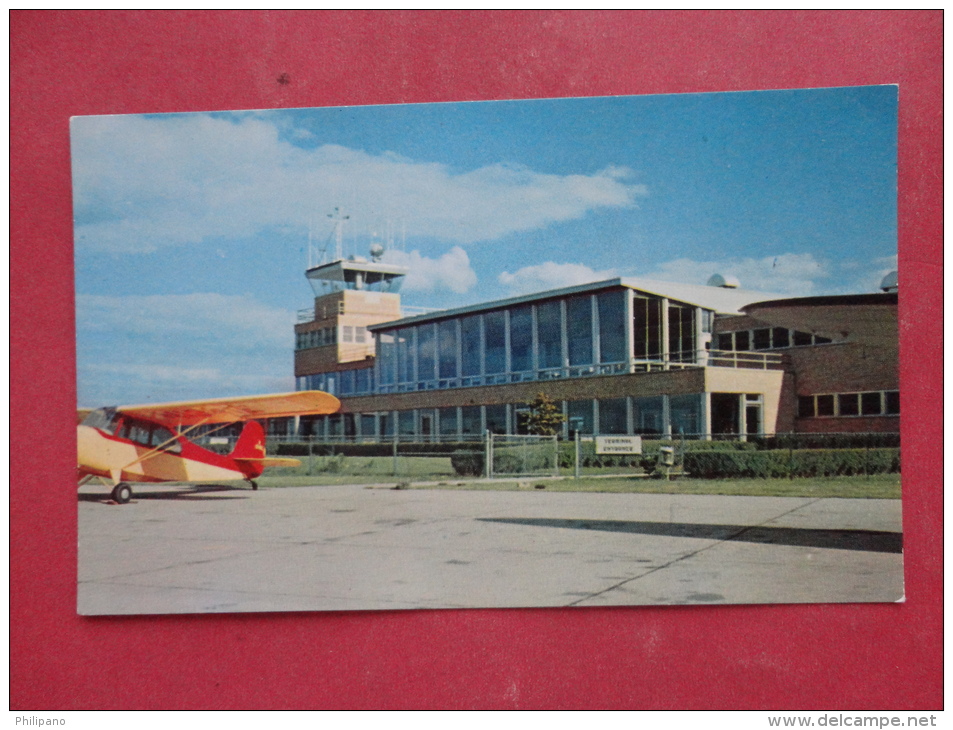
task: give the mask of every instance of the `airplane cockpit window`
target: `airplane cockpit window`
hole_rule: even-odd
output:
[[[92,427],[110,434],[114,434],[117,423],[117,414],[114,408],[100,408],[90,412],[83,421],[81,425]]]
[[[136,443],[153,448],[162,448],[162,450],[177,453],[181,452],[181,443],[173,437],[172,432],[160,425],[125,417],[117,435],[121,438],[127,439]]]
[[[181,446],[177,439],[174,439],[172,432],[164,427],[158,425],[154,425],[151,432],[150,443],[153,447],[160,447],[165,450],[177,453],[181,450]]]

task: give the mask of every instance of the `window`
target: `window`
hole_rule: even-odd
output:
[[[562,347],[561,307],[559,301],[552,301],[537,305],[536,311],[537,315],[537,332],[539,368],[558,368],[563,366]]]
[[[809,418],[814,417],[815,413],[814,402],[814,396],[798,396],[798,417],[803,418]]]
[[[601,293],[596,295],[598,318],[599,341],[600,345],[599,358],[599,363],[606,363],[627,362],[629,357],[626,351],[626,335],[628,327],[627,322],[626,291],[616,290]]]
[[[753,331],[753,349],[758,350],[770,349],[771,345],[771,330],[766,328],[760,328]]]
[[[857,393],[849,394],[837,394],[838,408],[838,413],[842,416],[854,416],[859,414],[859,402]],[[879,414],[879,394],[878,395],[877,411]]]
[[[397,377],[397,383],[407,383],[414,380],[413,344],[414,328],[411,327],[402,329],[396,331]]]
[[[107,408],[103,409],[97,409],[90,412],[81,424],[87,426],[99,429],[106,433],[110,434],[114,433],[117,422],[117,414],[114,408]]]
[[[663,433],[663,399],[660,395],[655,397],[635,398],[633,402],[634,421],[636,433],[652,435]]]
[[[118,434],[119,437],[144,445],[148,445],[150,438],[150,425],[130,418],[124,418]]]
[[[362,368],[364,369],[354,370],[355,378],[354,393],[370,393],[373,389],[373,371],[369,368]]]
[[[456,436],[458,420],[457,413],[457,408],[453,407],[439,409],[439,433],[443,436]]]
[[[353,326],[344,325],[342,328],[342,342],[347,343],[352,343],[354,340],[354,330]]]
[[[794,346],[808,346],[812,344],[813,339],[812,334],[798,331],[794,332],[793,342]]]
[[[511,361],[510,370],[514,372],[528,371],[533,370],[533,344],[532,329],[533,325],[532,310],[530,306],[521,306],[510,309],[510,357]]]
[[[417,327],[418,380],[425,382],[436,379],[436,363],[437,353],[436,330],[434,325],[429,324]]]
[[[440,379],[458,378],[457,347],[457,322],[453,320],[445,320],[438,324],[439,375]]]
[[[882,413],[881,392],[869,392],[860,394],[861,402],[861,413],[864,415],[879,415]]]
[[[495,374],[504,372],[506,368],[505,325],[505,311],[500,311],[487,313],[484,317],[485,363],[484,373],[489,374]]]
[[[798,397],[798,418],[839,416],[844,417],[892,415],[899,414],[899,391],[871,391],[869,392],[828,394]]]
[[[584,400],[576,400],[567,402],[568,417],[568,421],[570,432],[578,432],[584,434],[592,434],[594,430],[593,407],[593,401],[589,399]]]
[[[734,349],[733,333],[729,332],[724,333],[719,333],[717,336],[717,347],[716,349],[724,351],[730,351]]]
[[[832,416],[835,414],[834,407],[834,395],[819,395],[816,399],[816,412],[817,416]]]
[[[172,432],[168,429],[159,425],[154,425],[151,431],[150,441],[150,445],[154,447],[160,447],[165,450],[177,453],[181,451],[181,446],[178,441],[174,439]]]
[[[671,427],[673,434],[691,436],[699,434],[704,430],[702,425],[701,410],[702,396],[697,394],[673,396],[670,399],[670,409]]]
[[[889,415],[895,415],[900,413],[900,400],[898,391],[885,391],[885,412]]]
[[[480,317],[476,315],[462,318],[460,322],[461,332],[462,366],[462,377],[481,375],[481,336]]]
[[[505,404],[498,404],[496,405],[489,405],[485,407],[486,415],[486,429],[491,432],[497,434],[504,434],[507,432],[506,425],[506,412],[507,408]]]
[[[389,386],[395,384],[396,362],[396,347],[395,336],[393,332],[382,332],[378,334],[377,343],[377,363],[379,383],[383,386]]]
[[[790,346],[789,330],[782,328],[773,328],[772,333],[772,348],[786,348]]]
[[[569,365],[585,365],[593,363],[592,308],[592,302],[590,296],[581,296],[568,299],[566,305],[568,348]]]
[[[407,436],[412,437],[416,436],[415,421],[415,412],[412,410],[398,412],[398,436],[403,437]]]
[[[627,398],[614,398],[612,399],[599,400],[598,404],[599,410],[599,434],[624,434],[628,433]]]
[[[481,410],[480,406],[465,406],[461,408],[461,433],[465,435],[478,435],[482,434],[482,425]]]
[[[746,351],[750,349],[749,344],[749,331],[738,331],[734,333],[735,337],[735,349],[739,351]]]
[[[669,356],[672,361],[679,362],[695,362],[695,308],[672,304],[669,308]]]
[[[376,420],[374,414],[360,414],[360,423],[361,435],[364,437],[374,436],[376,433]]]
[[[662,323],[661,300],[657,298],[635,297],[633,305],[633,326],[634,358],[639,359],[657,360],[661,358],[661,337]],[[600,297],[600,334],[602,329],[602,302]],[[605,352],[605,348],[603,343],[603,355]],[[603,357],[602,362],[608,361]]]

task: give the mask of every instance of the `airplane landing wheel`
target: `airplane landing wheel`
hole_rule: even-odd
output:
[[[132,494],[132,489],[127,483],[119,483],[112,490],[111,496],[114,501],[120,504],[126,504],[130,501]]]
[[[257,482],[251,479],[250,483],[253,491],[257,491],[259,487]]]

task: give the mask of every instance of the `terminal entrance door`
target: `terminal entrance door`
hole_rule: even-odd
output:
[[[741,399],[745,396],[734,393],[711,393],[710,397],[711,409],[711,428],[713,438],[728,438],[737,437],[741,432]]]
[[[744,438],[748,436],[756,436],[763,433],[763,397],[759,394],[711,393],[710,397],[711,411],[711,428],[713,438]]]

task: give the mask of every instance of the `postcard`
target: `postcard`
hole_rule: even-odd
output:
[[[897,86],[83,117],[71,119],[77,320],[79,522],[78,613],[85,615],[469,608],[879,602],[903,601],[897,305]]]

